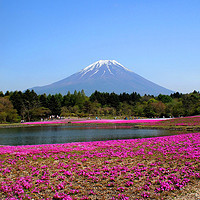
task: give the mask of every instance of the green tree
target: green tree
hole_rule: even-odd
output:
[[[7,90],[4,96],[9,96],[10,94],[9,90],[8,92]]]
[[[40,106],[43,107],[47,108],[48,106],[47,95],[45,94],[41,94],[43,95],[39,95]]]
[[[137,102],[133,109],[133,114],[136,116],[141,117],[145,116],[144,111],[145,104],[143,103]]]
[[[119,99],[119,95],[118,95],[113,92],[109,95],[109,96],[106,104],[112,107],[117,108],[119,107],[119,102],[120,104]]]
[[[38,108],[40,105],[39,99],[37,94],[32,90],[30,91],[31,90],[26,90],[23,94],[23,102],[21,112],[25,116],[28,121],[31,121],[31,111],[34,109]]]
[[[164,103],[168,103],[172,102],[172,97],[171,96],[159,94],[157,98],[158,100]]]
[[[64,105],[61,109],[61,113],[60,116],[65,117],[70,116],[71,113],[70,113],[69,109],[65,106]]]
[[[31,115],[33,120],[37,120],[42,118],[47,117],[49,116],[51,112],[48,108],[42,107],[37,107],[39,108],[35,108],[31,110],[30,109],[30,113]]]
[[[0,97],[0,123],[11,122],[19,122],[20,120],[20,118],[18,114],[17,115],[17,110],[14,109],[13,106],[12,102],[9,99],[9,97]]]
[[[119,108],[117,113],[120,115],[124,115],[129,116],[133,115],[133,106],[127,103],[128,102],[122,102],[124,103],[120,103]]]
[[[53,95],[49,97],[48,102],[48,108],[51,110],[51,114],[56,116],[61,114],[61,105],[58,99]]]
[[[0,97],[4,97],[4,94],[1,90],[0,93]]]
[[[86,113],[91,114],[93,109],[93,106],[91,101],[85,101],[84,104],[83,108],[83,112]]]
[[[71,104],[71,93],[68,91],[67,95],[63,96],[62,107],[65,106],[70,106]]]

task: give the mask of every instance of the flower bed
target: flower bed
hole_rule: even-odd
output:
[[[200,126],[200,116],[192,116],[188,117],[184,117],[169,119],[171,120],[155,121],[154,122],[152,121],[151,123],[147,123],[146,125],[159,126],[174,126],[172,127],[181,126]]]
[[[105,119],[99,120],[59,120],[49,121],[33,122],[27,122],[22,124],[32,125],[53,124],[64,124],[68,123],[79,124],[109,124],[117,124],[122,123],[120,124],[134,123],[132,124],[139,123],[153,123],[162,121],[167,119],[160,118],[162,119],[141,119],[125,120],[109,120]]]
[[[91,120],[75,121],[74,121],[70,123],[76,124],[80,124],[95,123],[99,123],[106,124],[110,123],[113,124],[113,123],[117,124],[122,123],[120,124],[133,123],[131,124],[140,123],[151,123],[149,124],[157,122],[159,122],[167,119],[134,119],[132,120]]]
[[[7,199],[11,200],[22,199],[111,199],[143,199],[147,198],[154,199],[167,199],[171,196],[177,195],[182,189],[189,184],[193,184],[200,179],[200,133],[186,134],[152,138],[89,142],[45,145],[9,146],[0,146],[0,199]]]

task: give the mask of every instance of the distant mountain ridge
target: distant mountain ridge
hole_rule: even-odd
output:
[[[31,88],[37,93],[40,94],[46,93],[47,94],[53,94],[58,93],[65,94],[69,91],[73,94],[74,90],[81,91],[82,89],[85,91],[86,95],[90,95],[96,90],[100,92],[110,92],[108,93],[114,92],[118,94],[124,92],[129,93],[136,92],[142,95],[147,94],[155,95],[164,94],[168,95],[174,92],[174,91],[167,89],[152,82],[148,80],[133,72],[116,61],[114,60],[100,60],[86,67],[80,71],[64,79],[48,85],[44,86]]]

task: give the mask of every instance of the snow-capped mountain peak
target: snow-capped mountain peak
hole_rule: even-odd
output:
[[[74,92],[74,90],[81,91],[83,88],[87,95],[91,95],[95,90],[102,92],[109,92],[122,93],[126,92],[129,93],[136,92],[142,95],[147,94],[155,95],[162,94],[170,94],[174,92],[158,85],[148,80],[133,72],[126,68],[115,60],[100,60],[90,65],[78,72],[66,78],[51,84],[45,86],[32,88],[39,94],[43,94],[44,93],[49,94],[53,94],[57,93],[66,94],[67,91]]]
[[[100,60],[86,67],[79,72],[81,76],[81,78],[85,76],[90,77],[97,76],[102,77],[110,75],[115,75],[116,73],[120,73],[120,71],[127,71],[131,72],[130,70],[126,68],[122,65],[116,61],[114,60]]]

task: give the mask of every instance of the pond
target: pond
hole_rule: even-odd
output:
[[[108,140],[129,139],[150,137],[154,137],[172,135],[176,133],[171,131],[166,130],[144,129],[135,129],[130,126],[101,126],[97,125],[89,126],[79,126],[67,125],[65,126],[42,126],[34,127],[2,128],[0,130],[0,145],[26,145],[49,144],[54,144],[75,142],[98,141]]]

